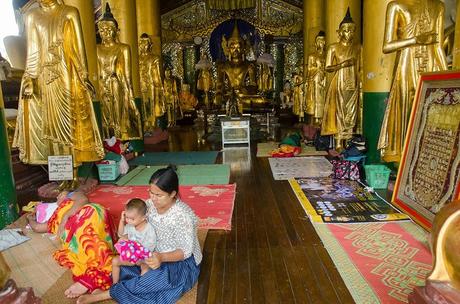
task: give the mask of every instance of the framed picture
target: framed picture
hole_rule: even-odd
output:
[[[430,231],[435,214],[444,206],[455,199],[460,199],[460,153],[459,144],[460,122],[460,71],[427,73],[420,77],[406,136],[403,154],[401,160],[392,200],[393,204],[403,210],[426,229]]]

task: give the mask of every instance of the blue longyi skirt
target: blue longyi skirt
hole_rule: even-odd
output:
[[[192,256],[183,261],[168,263],[163,263],[160,268],[154,270],[150,270],[142,276],[140,274],[140,267],[136,266],[121,266],[120,279],[119,283],[113,285],[110,289],[110,296],[120,304],[141,303],[151,304],[155,303],[162,304],[167,304],[174,303],[180,298],[182,294],[191,289],[197,282],[200,270],[199,265],[195,265],[195,260],[192,254]]]

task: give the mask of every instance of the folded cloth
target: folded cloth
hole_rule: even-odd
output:
[[[281,157],[291,157],[296,156],[301,153],[301,149],[300,147],[283,144],[278,148],[274,150],[270,153],[272,157],[280,158]]]
[[[128,240],[121,240],[114,246],[119,254],[122,261],[130,262],[134,264],[147,258],[151,256],[151,252],[136,241]]]
[[[9,248],[20,244],[30,239],[30,238],[23,235],[19,233],[22,229],[2,229],[4,230],[0,230],[0,252]]]

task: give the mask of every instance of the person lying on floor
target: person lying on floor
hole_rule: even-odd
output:
[[[113,253],[112,230],[108,213],[103,207],[97,204],[89,203],[88,198],[81,192],[62,192],[58,197],[58,206],[49,220],[44,223],[38,223],[35,214],[28,214],[27,218],[30,226],[35,232],[42,233],[48,232],[56,235],[61,240],[62,248],[52,255],[59,265],[71,269],[74,283],[65,291],[65,296],[69,298],[77,298],[83,294],[97,290],[107,290],[110,286],[112,281],[110,276]]]
[[[150,179],[149,188],[150,199],[145,202],[149,208],[148,219],[155,229],[157,240],[155,251],[150,258],[146,258],[145,263],[151,268],[143,275],[139,266],[121,266],[119,282],[115,284],[107,291],[96,291],[91,294],[79,296],[77,304],[92,303],[108,299],[113,299],[119,303],[135,303],[139,304],[156,303],[167,304],[176,302],[182,294],[191,289],[197,282],[200,270],[202,255],[197,235],[197,218],[192,209],[178,198],[178,192],[179,188],[177,175],[173,167],[156,170]]]

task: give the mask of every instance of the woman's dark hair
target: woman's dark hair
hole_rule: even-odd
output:
[[[178,177],[176,172],[176,168],[174,165],[170,165],[166,168],[162,168],[154,172],[149,181],[149,184],[154,184],[163,191],[171,194],[174,190],[177,194],[179,189],[179,184]]]

